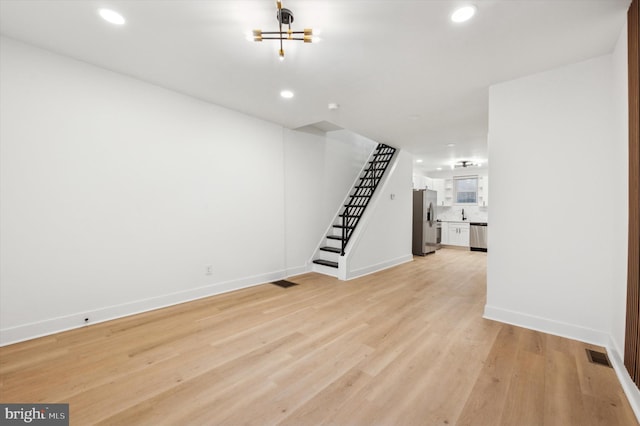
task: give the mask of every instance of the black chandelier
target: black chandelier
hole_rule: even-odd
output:
[[[311,43],[313,40],[313,34],[312,29],[305,29],[302,31],[293,31],[291,28],[291,24],[294,20],[293,13],[288,9],[282,7],[282,2],[278,0],[277,2],[277,13],[276,17],[279,24],[279,31],[263,31],[259,29],[253,30],[253,37],[255,42],[261,42],[264,40],[279,40],[280,42],[279,56],[282,61],[284,57],[283,40],[295,40],[302,41],[305,43]],[[288,26],[288,30],[283,31],[283,25]]]

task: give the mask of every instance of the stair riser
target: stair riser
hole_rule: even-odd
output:
[[[332,226],[328,232],[324,246],[338,249],[342,249],[342,242],[341,238],[335,238],[345,236],[349,239],[349,234],[353,234],[354,228],[359,221],[382,179],[387,168],[396,150],[385,145],[379,145],[372,162],[371,159],[366,170],[362,173],[356,187],[352,188],[351,193],[345,204],[352,205],[356,207],[343,207],[335,225],[343,225],[343,218],[346,211],[349,211],[349,219],[346,223],[350,228],[345,229],[347,232],[342,228]],[[331,262],[332,266],[313,264],[313,270],[319,272],[328,273],[328,275],[337,276],[337,264],[342,258],[340,253],[334,253],[330,251],[323,250],[319,250],[319,254],[315,261],[322,261]],[[327,237],[332,237],[337,239],[331,239]]]
[[[339,240],[335,240],[327,239],[326,238],[325,245],[329,247],[341,248],[341,243]]]
[[[324,251],[320,251],[319,254],[318,258],[321,259],[330,261],[334,262],[338,262],[341,254]]]
[[[313,263],[312,268],[313,271],[334,277],[338,277],[338,269],[330,267],[329,267],[322,265],[314,264]]]
[[[342,228],[334,228],[332,227],[329,235],[340,236],[342,236]]]

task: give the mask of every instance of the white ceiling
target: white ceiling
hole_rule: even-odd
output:
[[[278,61],[276,41],[252,42],[245,39],[252,29],[277,30],[275,0],[0,0],[0,32],[4,35],[122,73],[220,105],[293,128],[326,121],[361,134],[372,139],[406,149],[424,160],[421,166],[427,171],[448,165],[452,160],[487,158],[488,85],[612,52],[623,25],[630,0],[475,0],[478,10],[475,18],[465,24],[454,24],[448,19],[455,7],[470,2],[451,0],[402,1],[364,0],[284,0],[282,5],[294,12],[293,30],[310,27],[321,32],[318,44],[285,43],[286,61]],[[96,13],[104,6],[122,13],[128,22],[120,28],[104,22]],[[278,97],[282,89],[294,90],[295,98],[287,100]],[[339,110],[329,111],[327,103],[339,103]]]

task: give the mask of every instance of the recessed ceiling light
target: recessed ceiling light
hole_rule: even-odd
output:
[[[418,159],[417,158],[416,163],[421,163],[424,161],[422,159]]]
[[[475,5],[468,5],[459,8],[454,11],[451,16],[451,20],[456,23],[461,23],[467,21],[472,18],[475,14],[477,9]]]
[[[106,21],[116,25],[122,25],[126,22],[125,21],[124,17],[118,13],[112,10],[108,9],[100,9],[99,12],[100,16]]]
[[[453,147],[456,145],[454,143],[451,143],[447,144],[447,147]]]
[[[292,91],[288,90],[284,90],[280,92],[280,96],[286,99],[289,99],[294,97],[294,93]]]

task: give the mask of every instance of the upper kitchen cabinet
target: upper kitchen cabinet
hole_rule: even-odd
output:
[[[488,176],[478,176],[478,205],[481,207],[485,207],[489,205]]]
[[[425,189],[429,189],[433,190],[434,188],[434,184],[433,181],[435,180],[429,177],[425,177]]]
[[[433,181],[433,188],[437,193],[437,202],[439,206],[444,206],[446,202],[445,187],[445,183],[444,179],[440,179],[434,178]]]
[[[453,179],[449,178],[443,180],[444,190],[444,194],[440,203],[439,201],[439,205],[444,206],[453,206],[454,188],[453,183]]]
[[[417,174],[413,174],[413,189],[434,189],[434,180],[437,180],[421,175]]]

